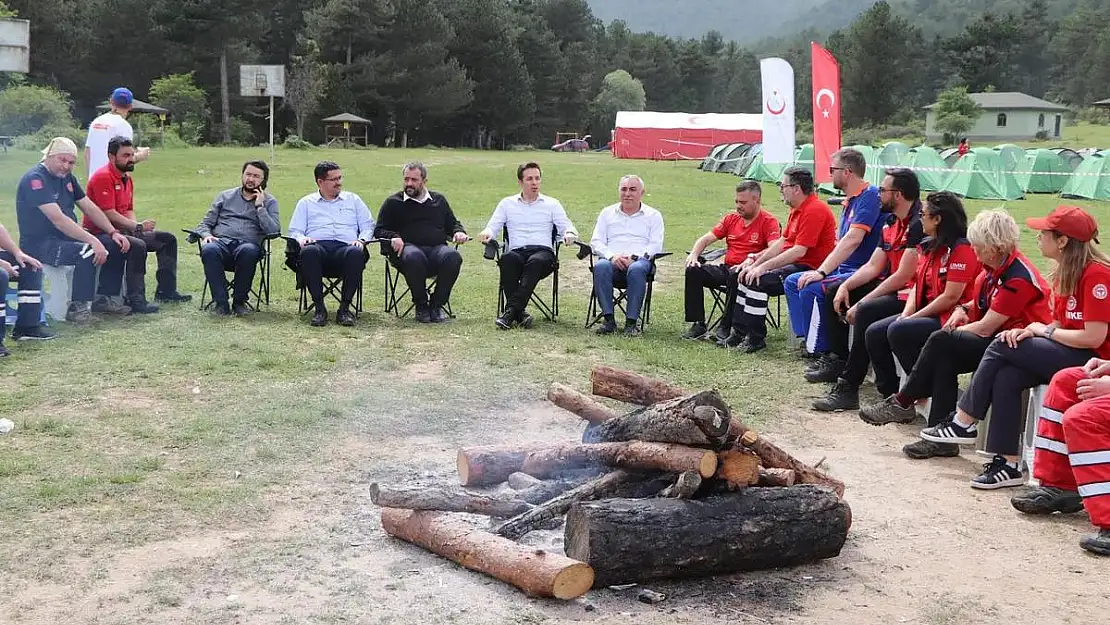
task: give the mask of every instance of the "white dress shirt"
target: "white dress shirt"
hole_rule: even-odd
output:
[[[603,209],[599,215],[590,244],[594,254],[607,259],[620,255],[647,257],[653,257],[663,251],[664,223],[660,212],[643,203],[635,214],[628,215],[621,210],[621,205],[617,203]]]
[[[320,241],[334,240],[350,243],[356,240],[366,241],[372,239],[375,227],[374,221],[367,206],[357,194],[345,191],[341,191],[335,200],[327,200],[318,192],[312,193],[304,197],[298,202],[290,222],[288,230],[289,236],[299,241],[309,238]]]
[[[551,249],[553,243],[552,228],[556,229],[559,238],[564,238],[568,232],[577,236],[577,231],[568,217],[564,208],[557,199],[540,194],[534,202],[529,203],[524,200],[521,193],[501,199],[486,227],[485,231],[493,237],[498,237],[502,229],[507,226],[509,249],[513,250],[528,246],[541,246]]]

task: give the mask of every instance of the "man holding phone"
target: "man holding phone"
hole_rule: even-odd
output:
[[[195,230],[201,241],[201,259],[211,292],[215,315],[225,316],[233,313],[237,316],[249,315],[248,300],[257,265],[262,253],[262,241],[266,236],[280,234],[279,210],[276,199],[264,191],[268,183],[269,167],[261,160],[244,163],[241,173],[241,185],[218,194],[204,218]],[[225,271],[234,271],[234,290],[232,302],[229,306]]]

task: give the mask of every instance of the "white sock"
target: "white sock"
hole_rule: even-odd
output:
[[[972,428],[975,424],[975,421],[965,422],[961,419],[960,413],[957,412],[953,419],[953,422],[962,427],[966,429]]]

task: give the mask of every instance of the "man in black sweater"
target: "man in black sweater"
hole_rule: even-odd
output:
[[[375,238],[388,239],[392,252],[390,260],[404,276],[412,295],[417,321],[423,323],[446,321],[448,317],[444,309],[461,269],[462,258],[458,251],[446,244],[449,239],[455,243],[464,243],[469,239],[462,225],[455,216],[447,200],[442,194],[429,191],[426,187],[427,167],[419,162],[410,162],[403,167],[403,190],[386,198],[379,210]],[[435,290],[429,303],[425,280],[433,274],[437,278]]]

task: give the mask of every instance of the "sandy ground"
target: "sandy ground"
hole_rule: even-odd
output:
[[[1110,611],[1110,560],[1088,556],[1076,543],[1090,529],[1085,515],[1045,519],[1022,517],[1007,504],[1012,491],[977,492],[966,485],[983,460],[970,452],[959,458],[922,462],[906,460],[898,449],[912,438],[914,427],[872,428],[848,413],[824,415],[797,410],[766,428],[765,434],[810,463],[826,455],[828,470],[846,482],[855,521],[840,557],[810,566],[695,581],[651,583],[646,586],[668,596],[663,603],[648,605],[635,601],[636,590],[599,589],[572,603],[531,599],[508,586],[385,536],[365,491],[371,481],[454,480],[454,452],[459,444],[570,439],[581,431],[572,416],[538,403],[470,412],[475,418],[445,418],[439,433],[401,428],[387,435],[367,426],[373,415],[353,421],[304,471],[302,479],[269,495],[267,520],[259,524],[229,520],[225,527],[200,527],[178,538],[115,551],[74,549],[63,559],[76,573],[67,584],[6,577],[0,623],[387,623],[401,625],[435,623],[759,623],[840,624],[1073,623],[1100,622]]]

